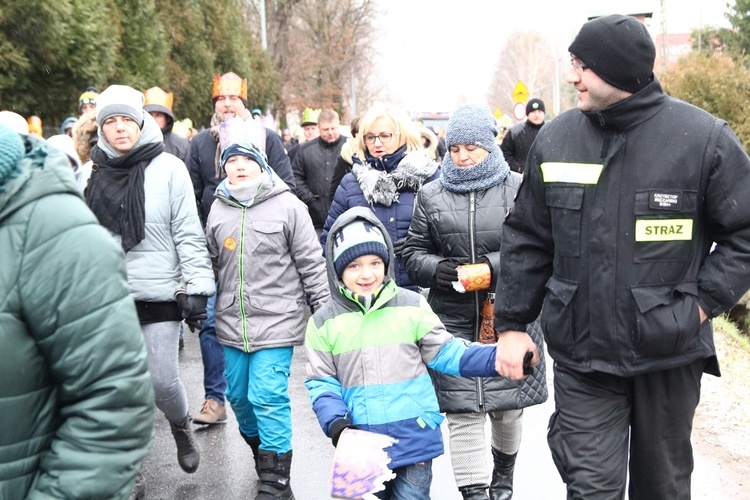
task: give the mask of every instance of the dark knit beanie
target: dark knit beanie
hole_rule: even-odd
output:
[[[390,254],[382,233],[377,227],[366,221],[358,219],[346,225],[337,232],[334,238],[333,253],[334,268],[337,276],[341,277],[347,266],[354,260],[364,255],[376,255],[382,258],[385,265],[388,266]]]
[[[487,106],[475,104],[465,104],[458,107],[451,115],[447,125],[446,136],[446,145],[449,149],[452,145],[465,144],[475,145],[491,152],[495,144],[495,138],[498,134],[497,123],[492,113]]]
[[[262,171],[268,170],[268,163],[265,155],[258,147],[251,143],[238,142],[231,144],[224,149],[221,155],[220,164],[222,171],[225,171],[225,165],[228,159],[234,156],[244,156],[253,160],[259,165]]]
[[[544,102],[540,99],[534,98],[529,100],[526,106],[526,113],[527,115],[534,111],[541,110],[542,112],[546,112]]]
[[[633,17],[620,15],[610,15],[595,19],[584,24],[568,49],[569,52],[579,59],[604,81],[617,88],[633,93],[637,92],[649,84],[653,79],[653,71],[655,56],[655,46],[644,24]]]

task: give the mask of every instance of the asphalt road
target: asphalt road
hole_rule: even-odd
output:
[[[153,448],[142,466],[146,479],[148,499],[245,499],[255,497],[257,479],[250,450],[240,436],[231,409],[226,423],[207,428],[195,426],[197,439],[202,451],[200,468],[193,474],[185,474],[176,462],[176,449],[167,422],[157,409]],[[329,499],[329,484],[333,447],[320,428],[311,407],[304,381],[304,350],[297,347],[294,356],[290,384],[293,418],[293,443],[292,486],[297,500]],[[552,394],[548,403],[525,409],[523,436],[515,473],[515,499],[565,499],[565,489],[552,462],[546,442],[546,425],[553,408]],[[728,480],[720,465],[700,454],[700,446],[696,446],[696,468],[693,477],[693,499],[741,498],[725,490],[724,482]],[[202,366],[197,336],[186,329],[186,345],[180,356],[182,379],[187,388],[191,410],[197,414],[203,401]],[[447,423],[442,425],[447,453],[433,461],[432,498],[440,500],[460,499],[453,477],[447,445]]]

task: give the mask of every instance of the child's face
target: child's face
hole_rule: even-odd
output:
[[[245,156],[239,155],[235,155],[226,160],[225,168],[229,182],[234,185],[241,185],[251,181],[261,174],[261,168],[259,164],[253,160]]]
[[[343,272],[341,278],[345,286],[351,291],[360,295],[370,295],[375,293],[383,282],[385,274],[385,266],[382,258],[376,255],[364,255],[350,262]]]

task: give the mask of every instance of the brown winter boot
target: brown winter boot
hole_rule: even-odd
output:
[[[197,444],[194,440],[192,430],[190,426],[190,419],[188,415],[181,424],[170,423],[171,430],[174,437],[177,448],[177,456],[180,467],[187,473],[193,473],[197,470],[200,460],[199,450]]]
[[[256,500],[266,500],[277,499],[294,500],[294,496],[290,484],[290,472],[292,457],[292,451],[279,455],[275,452],[259,449],[258,453],[259,485]]]
[[[489,490],[489,496],[490,500],[508,500],[512,499],[513,493],[513,481],[514,469],[517,453],[509,455],[492,448],[492,452],[494,465],[491,484]]]

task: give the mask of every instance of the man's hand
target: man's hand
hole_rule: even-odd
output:
[[[511,331],[498,332],[498,337],[496,353],[495,369],[499,375],[514,380],[519,380],[525,378],[524,371],[524,358],[528,352],[532,353],[530,365],[532,367],[536,366],[540,359],[536,346],[531,338],[525,331]]]
[[[699,310],[700,324],[703,324],[707,319],[707,315],[704,311],[699,305]]]

